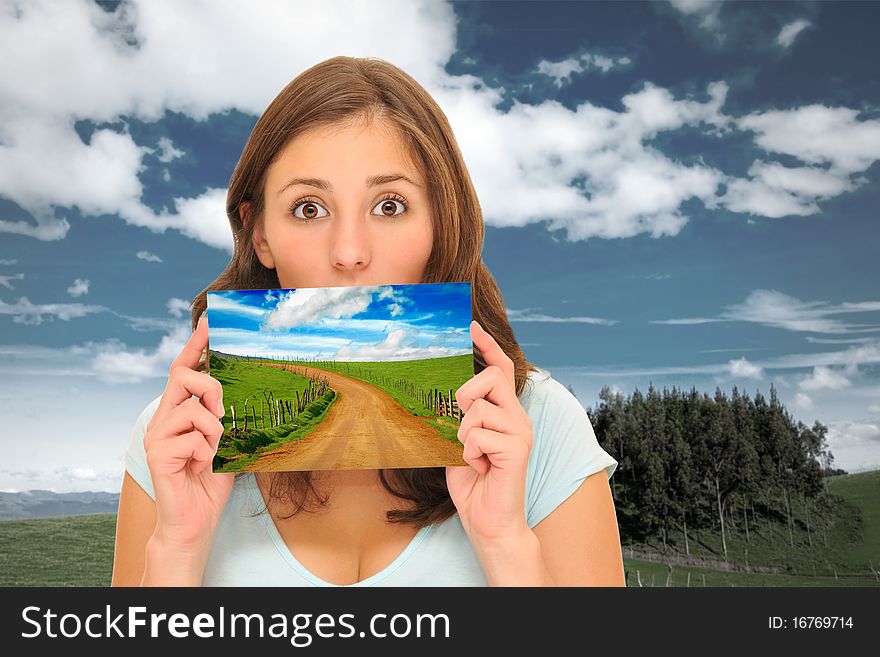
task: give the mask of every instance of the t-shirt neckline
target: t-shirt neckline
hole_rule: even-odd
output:
[[[313,573],[296,558],[283,539],[270,513],[266,511],[261,514],[266,531],[282,558],[298,573],[313,585],[327,587],[353,587],[374,585],[389,576],[403,565],[427,537],[433,528],[433,524],[421,528],[397,557],[383,569],[367,578],[351,584],[337,584],[327,581]],[[256,482],[255,477],[251,472],[246,476],[247,486],[257,511],[261,511],[265,508],[265,504]]]

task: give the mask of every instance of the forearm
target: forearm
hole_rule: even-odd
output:
[[[515,536],[487,544],[475,544],[475,548],[490,586],[552,586],[556,585],[546,567],[539,540],[532,530],[526,527]]]
[[[155,536],[148,541],[145,552],[145,567],[141,586],[177,586],[190,587],[201,586],[207,558],[207,549],[194,550],[182,548],[165,543]]]

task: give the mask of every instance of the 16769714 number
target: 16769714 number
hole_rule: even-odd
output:
[[[769,629],[852,629],[854,625],[852,616],[847,617],[843,616],[794,616],[785,618],[778,616],[770,616],[768,619],[768,625]]]

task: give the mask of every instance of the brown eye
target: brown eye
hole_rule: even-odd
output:
[[[387,217],[391,217],[398,216],[407,210],[403,202],[396,199],[389,198],[381,201],[374,209],[374,213],[375,215],[378,208],[379,213]]]
[[[293,215],[298,218],[309,221],[325,216],[328,214],[318,203],[311,201],[303,201],[294,206]]]

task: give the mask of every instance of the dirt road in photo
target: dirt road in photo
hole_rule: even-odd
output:
[[[339,373],[296,365],[296,372],[327,377],[330,387],[339,394],[326,418],[307,436],[266,454],[244,470],[252,471],[403,468],[408,467],[431,467],[449,465],[467,465],[461,458],[463,446],[441,438],[437,430],[402,407],[386,392],[368,383]]]

